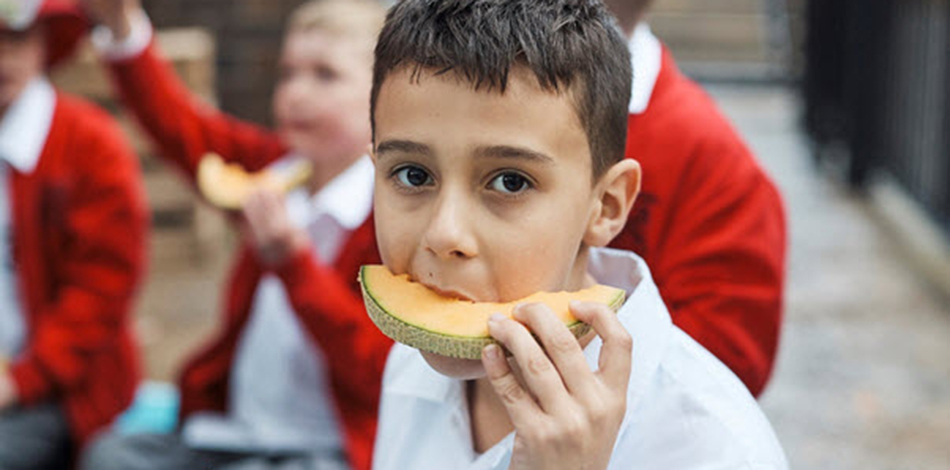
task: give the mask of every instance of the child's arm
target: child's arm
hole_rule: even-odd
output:
[[[320,346],[327,359],[335,389],[352,403],[375,410],[378,405],[383,371],[392,342],[379,331],[366,313],[361,294],[353,289],[351,279],[344,279],[334,269],[319,262],[313,253],[307,236],[290,224],[280,195],[263,191],[250,196],[244,211],[249,240],[255,244],[259,257],[282,281],[294,310],[306,330]]]
[[[1,355],[0,357],[0,412],[16,403],[17,399],[15,385],[9,373],[6,361]]]
[[[520,372],[515,375],[500,347],[492,344],[484,349],[482,360],[494,389],[505,406],[516,433],[510,469],[607,469],[626,410],[626,396],[631,367],[632,339],[613,312],[605,305],[590,303],[576,303],[571,306],[572,313],[580,320],[590,324],[603,341],[598,371],[591,372],[579,343],[558,318],[545,305],[535,304],[521,306],[515,310],[515,322],[501,315],[494,316],[489,322],[490,334],[511,352]]]
[[[676,324],[728,366],[745,384],[754,396],[760,395],[773,369],[781,325],[786,243],[786,230],[783,204],[777,190],[742,144],[724,135],[718,142],[705,144],[698,150],[691,166],[681,177],[679,203],[671,212],[662,254],[650,260],[656,282]]]
[[[215,152],[229,161],[236,161],[249,170],[259,170],[286,151],[273,133],[227,116],[210,106],[202,103],[189,92],[168,62],[161,57],[152,38],[151,25],[135,0],[84,0],[87,6],[98,18],[110,18],[102,21],[112,37],[94,37],[94,42],[105,52],[113,38],[117,41],[126,36],[144,38],[144,50],[126,50],[108,59],[114,82],[123,101],[159,148],[164,158],[181,169],[193,180],[199,160],[208,152]]]

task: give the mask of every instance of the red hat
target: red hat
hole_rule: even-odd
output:
[[[24,31],[39,23],[47,25],[47,68],[52,68],[71,55],[79,41],[87,31],[89,24],[83,13],[72,0],[0,0],[0,30]]]

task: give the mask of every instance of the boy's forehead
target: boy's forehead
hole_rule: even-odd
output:
[[[377,145],[386,141],[414,142],[429,145],[464,145],[475,154],[477,149],[521,149],[550,157],[556,161],[566,154],[572,155],[583,154],[589,160],[589,147],[586,134],[576,112],[572,94],[542,88],[530,70],[512,70],[505,90],[483,87],[477,89],[472,82],[456,73],[402,67],[388,76],[380,88],[375,114]]]
[[[568,119],[578,126],[582,126],[576,107],[576,87],[554,89],[542,87],[535,75],[525,67],[516,67],[511,70],[503,87],[495,85],[477,83],[460,73],[450,70],[429,69],[415,66],[402,66],[388,74],[379,89],[375,119],[380,119],[380,113],[404,111],[404,108],[387,109],[386,102],[399,101],[402,106],[424,107],[428,108],[449,107],[463,103],[475,113],[489,111],[493,113],[506,111],[520,111],[527,115],[545,112],[552,123],[566,124]],[[454,99],[438,101],[435,96]]]

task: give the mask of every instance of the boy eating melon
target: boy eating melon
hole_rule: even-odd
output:
[[[728,369],[673,324],[643,261],[631,253],[603,249],[622,229],[640,186],[640,168],[634,160],[623,159],[631,76],[627,47],[599,0],[404,0],[391,9],[376,49],[371,106],[376,179],[374,201],[377,240],[383,262],[394,275],[404,275],[443,297],[472,302],[511,302],[539,292],[579,291],[601,283],[625,290],[628,298],[615,314],[604,302],[571,303],[570,313],[593,329],[577,339],[550,307],[537,303],[518,305],[511,315],[490,315],[486,331],[499,343],[485,346],[479,359],[464,359],[396,344],[388,359],[383,384],[374,469],[472,469],[787,468],[783,453],[768,423],[743,385]]]

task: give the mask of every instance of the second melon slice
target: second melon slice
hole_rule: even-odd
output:
[[[380,330],[391,339],[417,349],[445,356],[466,359],[480,359],[483,347],[496,341],[488,334],[487,321],[493,313],[501,313],[510,317],[518,303],[542,303],[551,308],[577,338],[591,331],[589,326],[573,317],[568,306],[572,300],[604,303],[616,312],[625,301],[625,292],[621,289],[600,285],[574,292],[538,293],[517,301],[507,303],[475,302],[442,296],[421,284],[411,281],[407,275],[393,275],[385,266],[374,265],[361,267],[359,279],[368,314]]]

